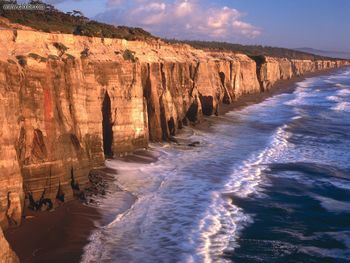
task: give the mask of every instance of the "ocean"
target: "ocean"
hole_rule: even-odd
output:
[[[295,84],[294,92],[276,95],[260,103],[248,106],[211,119],[209,128],[205,130],[186,128],[178,138],[179,142],[198,141],[196,147],[172,144],[151,144],[151,152],[159,159],[151,164],[125,162],[118,160],[106,160],[106,166],[118,170],[114,175],[116,188],[123,190],[130,197],[123,199],[135,200],[129,209],[117,215],[116,204],[121,201],[120,192],[109,191],[105,198],[99,200],[100,204],[109,215],[115,213],[108,224],[100,226],[92,233],[81,262],[280,262],[350,262],[350,68],[343,68],[327,75],[308,78]]]

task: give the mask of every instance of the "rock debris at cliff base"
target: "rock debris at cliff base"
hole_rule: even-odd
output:
[[[0,32],[0,120],[3,126],[0,138],[0,223],[3,228],[20,223],[23,210],[29,207],[29,193],[35,201],[43,197],[56,206],[62,203],[73,199],[77,188],[82,191],[89,186],[89,172],[93,167],[103,164],[105,157],[116,155],[147,147],[149,141],[170,140],[183,126],[200,122],[203,116],[217,114],[222,103],[233,103],[242,95],[263,92],[270,89],[276,81],[324,69],[339,67],[349,62],[342,60],[298,60],[267,57],[262,61],[244,55],[227,52],[214,52],[199,50],[186,45],[172,45],[157,41],[144,42],[96,38],[10,29]],[[107,100],[107,109],[103,107]]]

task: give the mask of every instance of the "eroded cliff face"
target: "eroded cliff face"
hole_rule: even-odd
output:
[[[124,40],[91,38],[60,34],[52,34],[22,30],[3,30],[0,39],[0,118],[2,125],[0,140],[0,223],[3,228],[19,224],[23,208],[45,209],[79,196],[84,188],[88,186],[88,174],[93,167],[103,164],[104,158],[147,147],[149,140],[158,141],[171,139],[184,125],[199,122],[203,115],[218,114],[220,105],[232,103],[244,94],[261,92],[270,89],[276,81],[314,71],[344,65],[345,61],[311,61],[268,58],[250,58],[241,54],[197,50],[185,45],[170,45],[160,42],[128,42]],[[37,206],[40,199],[43,207]]]
[[[0,262],[5,263],[18,263],[19,261],[19,260],[16,254],[13,252],[5,238],[2,231],[1,226],[0,229]]]

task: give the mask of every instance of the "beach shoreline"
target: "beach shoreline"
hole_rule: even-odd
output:
[[[83,204],[81,201],[75,200],[66,203],[51,212],[46,212],[36,213],[26,211],[25,218],[21,226],[17,228],[12,228],[5,231],[5,236],[13,249],[19,257],[22,262],[80,262],[85,247],[89,242],[89,238],[92,232],[100,227],[108,223],[111,218],[115,217],[118,213],[113,215],[105,216],[103,210],[96,205],[92,206]],[[290,93],[294,91],[297,83],[307,78],[325,75],[340,70],[338,69],[329,69],[305,74],[299,77],[294,77],[288,80],[277,81],[269,91],[245,95],[241,97],[236,101],[229,105],[220,105],[219,115],[222,115],[230,111],[237,110],[250,105],[259,103],[270,97],[284,93]],[[157,161],[157,158],[147,154],[147,150],[139,150],[136,154],[123,157],[122,160],[127,162],[148,163]],[[205,117],[202,123],[195,126],[196,129],[207,130],[210,125],[212,117]],[[132,206],[132,201],[129,200],[127,204],[119,204],[125,208],[120,209],[119,213]]]

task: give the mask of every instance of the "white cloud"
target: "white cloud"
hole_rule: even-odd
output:
[[[109,0],[107,5],[115,7],[97,16],[98,19],[119,25],[124,25],[142,27],[151,32],[160,36],[193,39],[198,38],[203,39],[226,40],[242,38],[255,38],[261,34],[261,30],[255,26],[246,22],[242,21],[244,15],[236,9],[225,6],[223,7],[209,7],[205,5],[205,1],[191,0],[155,0],[151,1],[139,0]]]
[[[175,8],[174,15],[178,17],[182,17],[191,14],[193,11],[194,7],[193,3],[192,3],[188,0],[180,1],[182,0],[178,1],[175,4]]]

